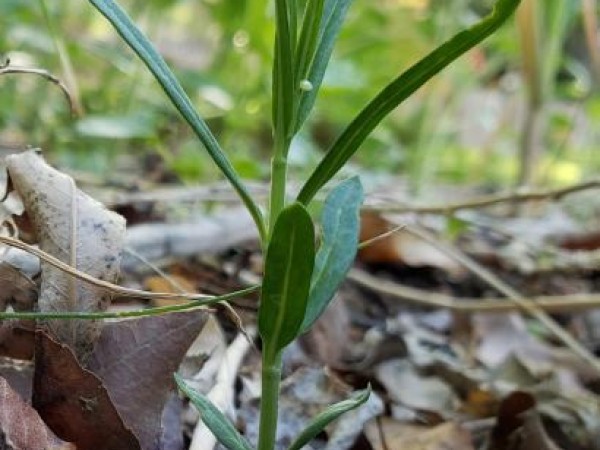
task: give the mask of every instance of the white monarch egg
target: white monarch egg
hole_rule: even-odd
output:
[[[313,87],[313,85],[309,80],[305,79],[303,80],[301,80],[299,85],[300,89],[301,90],[307,92],[312,91]]]

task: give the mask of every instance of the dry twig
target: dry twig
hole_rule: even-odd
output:
[[[77,108],[75,107],[75,103],[71,94],[66,85],[59,79],[47,71],[43,69],[23,67],[13,66],[10,65],[10,61],[5,62],[7,63],[0,65],[0,76],[11,74],[30,74],[42,77],[43,78],[59,87],[66,99],[72,115],[76,115]]]
[[[378,293],[414,303],[416,305],[431,308],[441,308],[459,312],[472,313],[478,312],[495,313],[502,313],[521,310],[520,306],[505,298],[459,298],[412,287],[388,280],[384,280],[359,269],[352,269],[347,277],[361,286]],[[541,309],[548,312],[570,312],[600,307],[600,294],[579,294],[577,295],[551,296],[534,297],[530,299]]]
[[[600,188],[600,179],[593,179],[563,188],[542,190],[534,191],[526,190],[486,196],[462,202],[439,205],[420,206],[410,205],[381,205],[365,206],[362,210],[367,211],[397,213],[436,214],[450,215],[460,210],[482,208],[502,203],[510,203],[549,200],[557,200],[569,195],[586,190],[595,189]]]

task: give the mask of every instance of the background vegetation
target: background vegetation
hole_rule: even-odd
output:
[[[598,137],[593,125],[600,116],[600,99],[595,93],[595,49],[586,25],[595,20],[595,1],[552,1],[526,0],[518,19],[431,82],[380,126],[354,161],[369,171],[406,176],[416,194],[438,181],[484,183],[490,187],[514,185],[520,177],[522,182],[553,185],[573,182],[600,169],[595,143]],[[55,86],[34,77],[0,76],[0,146],[7,147],[42,146],[53,161],[73,169],[99,172],[107,177],[117,167],[127,167],[125,154],[155,160],[148,155],[159,155],[178,177],[187,182],[209,181],[218,174],[189,131],[168,104],[156,83],[86,2],[52,2],[45,0],[6,0],[0,3],[0,54],[13,65],[44,68],[66,81],[79,106],[80,114],[73,118]],[[270,112],[270,68],[273,28],[265,25],[273,11],[266,3],[248,0],[129,0],[122,3],[160,48],[209,122],[242,176],[261,180],[266,174],[271,139],[268,123]],[[293,170],[306,173],[342,127],[390,77],[487,10],[489,1],[378,0],[354,2],[318,100],[316,113],[295,144],[290,156]],[[521,169],[527,152],[534,153],[532,179]]]

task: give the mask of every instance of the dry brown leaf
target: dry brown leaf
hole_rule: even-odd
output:
[[[486,450],[561,450],[548,436],[536,408],[536,401],[530,393],[515,391],[502,401],[498,412],[496,425],[491,431]]]
[[[101,379],[126,426],[131,429],[139,441],[142,450],[158,450],[161,431],[161,415],[173,386],[173,376],[187,350],[198,335],[206,320],[205,312],[196,311],[149,317],[134,320],[111,323],[105,326],[89,361],[89,368]]]
[[[26,275],[11,265],[6,262],[0,262],[0,311],[4,311],[10,305],[16,311],[32,311],[38,296],[38,292],[37,285]]]
[[[36,361],[34,379],[33,405],[45,422],[60,438],[76,444],[78,450],[140,450],[140,445],[131,431],[126,428],[101,381],[91,372],[81,367],[73,353],[68,346],[58,343],[45,333],[38,330],[36,334]]]
[[[0,448],[4,450],[76,450],[74,445],[60,440],[51,432],[34,409],[23,401],[19,395],[12,389],[4,378],[0,377]]]
[[[498,400],[492,391],[479,388],[468,390],[467,395],[462,407],[462,410],[473,417],[480,418],[484,418],[493,416],[498,406]]]
[[[369,263],[396,263],[401,262],[402,258],[401,254],[396,245],[396,238],[393,234],[378,240],[360,250],[358,256],[361,261]],[[364,242],[382,235],[389,231],[391,227],[389,222],[376,213],[362,213],[361,219],[360,241]]]
[[[120,257],[124,239],[125,223],[122,217],[105,209],[102,205],[76,188],[73,179],[49,166],[36,151],[32,150],[23,153],[7,156],[6,161],[11,183],[23,200],[27,214],[32,222],[41,249],[76,268],[105,281],[114,282],[118,276]],[[42,263],[42,282],[38,308],[41,312],[74,311],[92,312],[106,310],[110,300],[109,295],[87,284],[81,282],[48,264]],[[59,341],[69,345],[80,359],[90,353],[100,330],[97,321],[48,321],[45,326]]]
[[[28,320],[4,320],[0,322],[0,356],[3,356],[16,359],[30,360],[33,356],[34,350],[34,321]]]
[[[474,449],[469,432],[456,423],[448,422],[431,428],[403,423],[389,418],[383,418],[379,421],[371,421],[367,426],[365,432],[368,439],[374,450],[393,450],[469,450]]]
[[[359,251],[358,258],[362,261],[368,263],[379,263],[402,264],[415,267],[429,266],[439,268],[455,276],[463,275],[465,271],[461,265],[433,245],[405,230],[400,230],[392,234],[371,243]],[[361,213],[361,222],[360,241],[364,242],[381,236],[398,226],[399,220],[395,223],[375,212]]]
[[[152,276],[145,279],[144,284],[145,289],[154,292],[159,292],[178,293],[183,292],[192,293],[197,291],[196,285],[188,278],[181,275],[173,274],[169,274],[168,279],[162,276]],[[189,300],[184,297],[177,299],[157,299],[152,301],[152,305],[158,307],[185,303]]]

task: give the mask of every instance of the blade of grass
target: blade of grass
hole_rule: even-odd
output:
[[[266,242],[266,231],[262,214],[258,206],[252,198],[207,125],[197,112],[188,96],[164,60],[145,36],[135,25],[124,10],[114,0],[89,0],[92,5],[106,18],[129,46],[140,58],[155,77],[173,104],[193,130],[213,160],[235,189],[252,216],[258,228],[262,241]]]
[[[387,86],[364,108],[343,132],[306,182],[298,195],[298,199],[301,203],[308,204],[321,187],[337,173],[357,150],[374,128],[393,110],[430,79],[453,61],[497,30],[513,13],[519,4],[521,0],[498,0],[490,14],[471,27],[457,34],[406,71]]]
[[[352,0],[326,0],[322,8],[320,24],[317,41],[317,46],[311,61],[306,61],[311,64],[307,70],[302,72],[304,77],[311,83],[312,89],[302,92],[299,102],[295,127],[295,131],[299,130],[305,121],[313,107],[316,100],[316,97],[322,83],[325,72],[333,51],[334,45]]]

